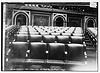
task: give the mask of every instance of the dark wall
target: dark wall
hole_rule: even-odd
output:
[[[83,29],[84,25],[84,16],[83,15],[73,14],[67,14],[67,22],[68,20],[67,25],[69,27],[82,27]]]
[[[31,19],[31,24],[37,26],[49,26],[50,25],[51,27],[52,23],[52,17],[53,19],[52,14],[53,13],[45,12],[39,12],[41,11],[37,12],[39,11],[35,12],[37,11],[31,11],[31,17],[32,21]],[[67,14],[67,26],[70,27],[80,27],[84,28],[84,16],[83,15],[73,14]]]
[[[13,9],[8,7],[9,5],[7,3],[6,8],[6,16],[5,14],[6,18],[6,25],[8,26],[12,25],[12,15]]]

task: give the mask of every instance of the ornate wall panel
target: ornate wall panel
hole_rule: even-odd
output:
[[[50,22],[50,16],[48,15],[36,14],[34,16],[33,14],[33,19],[32,19],[34,27],[35,26],[49,26]]]

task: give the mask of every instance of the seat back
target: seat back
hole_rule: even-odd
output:
[[[76,34],[82,34],[83,32],[82,28],[80,27],[76,27],[75,31],[73,32]]]
[[[49,59],[52,60],[64,60],[65,58],[65,54],[64,53],[65,49],[65,45],[61,43],[49,43]]]
[[[28,49],[28,43],[26,42],[12,42],[11,48],[13,56],[13,58],[22,58],[20,59],[26,58],[26,52]]]
[[[39,32],[29,32],[31,36],[32,35],[39,35]]]
[[[18,33],[23,35],[26,34],[27,36],[28,32],[18,32]]]
[[[57,36],[61,34],[59,33],[51,33],[51,35]]]
[[[19,29],[19,32],[27,32],[28,31],[27,28],[23,28]]]
[[[42,35],[30,35],[30,41],[33,42],[41,42],[42,40]]]
[[[83,34],[78,33],[80,34],[78,34],[74,33],[71,35],[76,36],[81,36],[81,37],[85,35]]]
[[[29,32],[36,32],[36,30],[35,29],[31,27],[30,29],[29,27]]]
[[[71,36],[71,43],[74,43],[83,44],[83,37],[81,36]]]
[[[28,38],[28,35],[24,34],[17,34],[16,39],[17,42],[27,42]]]
[[[49,35],[49,33],[47,32],[44,32],[39,34],[43,35]]]
[[[84,51],[85,49],[83,45],[81,44],[68,44],[66,49],[68,54],[67,55],[67,60],[74,61],[83,61],[85,58]]]
[[[59,43],[63,43],[68,44],[69,42],[69,36],[57,36],[57,42]]]
[[[36,42],[32,42],[31,45],[30,54],[30,58],[33,59],[46,59],[47,58],[47,54],[46,53],[47,47],[46,43]]]
[[[65,32],[67,33],[62,33],[62,35],[67,36],[71,36],[71,33],[67,32],[69,33]]]
[[[54,43],[55,41],[55,36],[49,35],[44,35],[43,38],[43,42],[48,43]]]

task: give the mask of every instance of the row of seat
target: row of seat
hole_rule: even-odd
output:
[[[43,32],[29,32],[30,35],[52,35],[56,36],[60,35],[67,36],[83,36],[83,34],[76,34],[72,33],[74,34],[70,33],[58,33],[60,32],[55,33],[51,32],[53,33]],[[28,32],[18,32],[18,34],[28,34]]]
[[[11,45],[11,51],[10,51],[12,55],[12,59],[20,59],[18,60],[23,59],[33,59],[37,60],[37,59],[41,61],[44,60],[48,60],[46,59],[51,60],[60,60],[64,62],[65,60],[72,61],[83,61],[81,62],[85,61],[86,49],[86,47],[82,44],[66,44],[66,45],[62,43],[49,43],[49,44],[38,42],[33,42],[29,43],[25,42],[12,42]]]
[[[73,31],[73,33],[82,34],[83,32],[81,27],[61,27],[63,28],[59,27],[44,27],[40,26],[42,27],[35,27],[36,30],[41,30],[41,29],[48,32],[48,31],[51,32],[49,31],[54,32],[62,32],[60,33],[64,32],[67,32],[68,34],[68,32],[72,33]],[[33,28],[28,28],[31,29]]]
[[[81,61],[81,62],[85,61],[86,49],[86,47],[83,42],[84,42],[84,37],[82,36],[63,36],[60,34],[61,35],[57,35],[56,36],[57,32],[51,32],[55,35],[50,34],[48,35],[49,34],[45,35],[41,35],[44,33],[48,33],[48,30],[52,31],[57,29],[57,31],[58,31],[62,30],[66,32],[63,34],[69,34],[67,33],[71,34],[73,33],[77,34],[75,33],[79,30],[75,28],[76,27],[70,27],[72,28],[68,27],[64,28],[65,27],[49,27],[45,26],[47,27],[39,26],[32,26],[34,27],[30,26],[26,27],[27,26],[21,26],[20,29],[19,29],[17,34],[15,34],[15,38],[14,42],[11,42],[10,50],[9,53],[11,53],[12,58],[9,60],[12,62],[23,62],[23,63],[28,61],[29,64],[30,60],[28,59],[32,59],[32,61],[38,62],[40,63],[49,61],[54,62],[54,61],[59,62],[60,60],[60,64],[70,61]],[[44,32],[46,27],[47,31],[46,29],[47,32]],[[41,33],[39,34],[33,34],[35,33]],[[80,34],[82,33],[77,33]],[[76,29],[76,31],[74,30]]]
[[[85,42],[85,38],[84,37],[76,36],[59,36],[45,35],[41,36],[43,35],[28,35],[30,36],[23,34],[25,35],[21,34],[17,34],[15,40],[13,41],[24,42],[28,42],[26,41],[33,42],[39,42],[50,43],[54,43],[55,42],[68,44],[69,43],[74,43],[83,44]]]
[[[28,26],[28,27],[27,26],[22,26],[20,27],[19,31],[16,25],[13,25],[11,26],[11,30],[8,33],[10,33],[10,36],[13,33],[18,30],[18,33],[23,33],[23,34],[26,34],[29,33],[33,35],[39,35],[40,34],[40,35],[78,35],[79,36],[79,35],[82,36],[83,34],[81,34],[81,31],[82,29],[78,27],[77,28],[74,27],[48,27],[48,26],[44,26],[44,27],[43,26],[33,26],[33,27],[32,26]],[[52,31],[50,30],[50,32],[48,31],[48,33],[45,28],[51,29],[52,28]],[[72,34],[73,30],[75,30],[74,33]],[[55,30],[59,30],[59,31],[55,32]],[[38,27],[42,27],[42,29]],[[44,28],[44,27],[46,27]],[[12,29],[12,28],[14,28]],[[67,30],[69,30],[67,31]],[[44,28],[44,29],[43,28]],[[57,28],[57,29],[56,29]],[[9,29],[8,29],[9,30]],[[76,30],[75,29],[76,29]],[[76,33],[77,32],[77,33]]]
[[[37,42],[52,43],[56,42],[61,43],[71,43],[69,42],[74,43],[78,43],[82,44],[84,41],[84,37],[82,36],[67,36],[72,34],[70,33],[74,31],[73,30],[77,29],[76,30],[75,32],[77,32],[80,28],[71,27],[70,30],[69,27],[64,27],[66,28],[62,27],[62,28],[63,29],[68,31],[65,31],[69,33],[62,33],[62,35],[59,34],[61,33],[51,33],[51,36],[49,33],[45,32],[41,32],[40,30],[41,30],[45,27],[41,26],[33,26],[35,27],[30,26],[26,27],[27,26],[21,26],[20,30],[19,31],[16,35],[15,41],[24,42],[26,42],[28,40],[31,42]],[[61,27],[57,28],[59,27],[47,27],[47,26],[44,28],[53,29],[57,29],[55,28],[60,29],[61,29],[61,28]],[[29,32],[28,32],[28,28],[33,31]],[[39,33],[40,31],[41,35],[39,35]],[[68,28],[69,30],[67,30]],[[39,32],[37,32],[38,30]],[[62,36],[63,35],[65,36]]]
[[[82,29],[80,27],[77,27],[75,28],[75,27],[66,27],[60,30],[60,29],[58,29],[58,27],[52,27],[53,28],[49,27],[45,29],[43,26],[42,28],[36,27],[35,26],[34,27],[25,27],[23,28],[21,27],[20,30],[18,31],[19,34],[21,32],[21,33],[27,34],[29,32],[30,34],[33,34],[33,35],[39,35],[40,34],[40,35],[55,35],[56,36],[56,35],[68,35],[71,36],[71,35],[78,35],[78,36],[83,36]],[[56,29],[57,28],[57,29]]]
[[[36,30],[40,32],[43,31],[50,33],[54,32],[58,32],[61,33],[67,31],[67,29],[70,27],[66,27],[62,29],[55,28],[51,27],[53,28],[35,28]],[[30,28],[29,27],[29,29],[30,29]]]

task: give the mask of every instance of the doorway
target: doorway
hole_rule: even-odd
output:
[[[94,21],[92,20],[88,20],[87,25],[87,27],[94,27]]]
[[[22,14],[19,14],[16,18],[16,24],[22,26],[22,25],[26,25],[26,16]]]
[[[55,22],[57,27],[58,25],[59,27],[63,26],[64,20],[63,22],[63,18],[59,17],[58,17]]]

